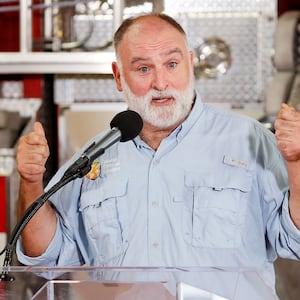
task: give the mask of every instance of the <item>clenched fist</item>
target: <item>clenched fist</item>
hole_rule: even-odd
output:
[[[49,149],[44,130],[40,122],[34,122],[34,131],[28,134],[21,137],[18,144],[16,156],[17,169],[22,179],[28,182],[33,183],[42,181],[45,170],[45,164],[49,156]]]
[[[294,162],[300,160],[300,112],[296,111],[293,107],[283,103],[279,112],[276,120],[274,124],[275,130],[275,135],[277,139],[278,146],[284,158],[288,162]]]

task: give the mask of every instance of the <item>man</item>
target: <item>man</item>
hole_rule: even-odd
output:
[[[126,266],[216,266],[235,268],[247,267],[260,269],[266,281],[274,286],[273,262],[277,256],[294,259],[300,259],[300,113],[286,105],[282,106],[275,124],[277,141],[272,133],[254,120],[241,116],[224,113],[202,103],[200,97],[194,90],[193,65],[193,54],[188,48],[185,33],[174,20],[164,15],[148,15],[124,21],[114,38],[117,61],[112,64],[113,73],[119,91],[123,91],[129,108],[136,111],[142,116],[144,124],[140,135],[131,141],[114,145],[95,161],[98,165],[99,175],[75,180],[56,193],[38,212],[26,227],[17,248],[19,260],[24,264],[56,266],[71,265]],[[43,129],[37,122],[33,132],[20,139],[17,154],[17,165],[21,178],[18,210],[20,216],[31,203],[43,193],[42,179],[49,152]],[[80,150],[69,163],[62,167],[50,183],[52,185],[59,180],[67,166],[80,155]]]

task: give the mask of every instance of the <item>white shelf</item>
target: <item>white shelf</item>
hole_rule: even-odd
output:
[[[111,66],[111,62],[115,60],[115,54],[112,52],[24,52],[26,53],[18,52],[0,52],[0,74],[84,74],[112,74]]]

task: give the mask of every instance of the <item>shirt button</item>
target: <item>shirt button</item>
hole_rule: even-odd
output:
[[[153,242],[152,245],[153,248],[158,248],[159,245],[158,242]]]
[[[154,166],[158,165],[160,161],[157,159],[158,160],[154,160],[153,163]]]
[[[159,205],[160,204],[156,201],[152,201],[152,206],[154,207],[158,207]]]

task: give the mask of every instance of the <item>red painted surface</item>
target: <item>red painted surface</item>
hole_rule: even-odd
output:
[[[35,75],[28,75],[24,76],[23,81],[23,90],[24,98],[42,98],[42,75],[37,75],[33,74]]]
[[[289,10],[300,10],[300,1],[298,0],[279,0],[278,3],[278,14],[280,15],[285,12]]]
[[[0,51],[18,51],[19,47],[19,12],[17,11],[13,11],[11,12],[1,12],[0,15],[0,28],[3,30],[0,30]],[[4,7],[9,6],[11,7],[17,3],[18,2],[12,3],[11,4],[7,2],[5,3],[0,3],[0,8],[6,6]]]
[[[0,12],[0,28],[3,28],[0,31],[0,52],[15,52],[19,51],[19,39],[20,41],[19,32],[19,11],[15,11],[5,12]],[[42,98],[42,75],[17,75],[19,74],[5,76],[3,73],[0,77],[0,81],[11,80],[23,80],[24,98]],[[42,29],[41,25],[43,21],[42,16],[42,10],[34,10],[32,16],[32,24],[33,40],[39,40],[41,35]],[[15,7],[18,5],[18,1],[12,2],[6,1],[8,2],[0,3],[0,7]],[[36,4],[40,3],[40,0],[34,0],[32,4]]]

